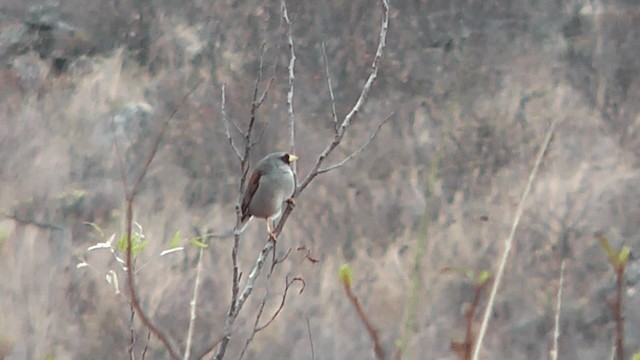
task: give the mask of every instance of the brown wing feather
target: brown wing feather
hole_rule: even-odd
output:
[[[242,222],[246,221],[246,220],[252,216],[249,211],[249,205],[258,187],[260,178],[262,174],[259,170],[254,170],[249,180],[243,196],[241,209],[242,211]]]

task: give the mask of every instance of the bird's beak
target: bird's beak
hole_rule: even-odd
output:
[[[289,162],[291,163],[296,161],[297,159],[298,161],[298,157],[292,154],[289,154]]]

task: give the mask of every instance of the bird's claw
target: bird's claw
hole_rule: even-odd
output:
[[[287,204],[288,204],[293,208],[294,208],[296,204],[295,203],[295,199],[293,197],[286,199]]]

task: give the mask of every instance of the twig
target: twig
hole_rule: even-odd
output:
[[[130,360],[134,360],[135,359],[134,350],[135,340],[136,342],[135,331],[134,323],[135,317],[135,311],[132,305],[130,303],[130,343],[128,349],[129,358]]]
[[[229,308],[225,322],[223,335],[219,343],[219,347],[213,359],[220,360],[224,357],[231,335],[235,321],[244,302],[241,298],[240,289],[240,280],[241,276],[237,258],[239,247],[242,214],[241,210],[240,197],[235,205],[236,217],[236,224],[234,230],[234,241],[231,254],[233,271],[232,278],[232,294]],[[240,157],[241,173],[239,184],[239,193],[242,194],[244,190],[250,165],[250,152],[253,145],[252,138],[252,134],[256,120],[256,112],[263,103],[273,80],[271,80],[259,99],[258,97],[259,87],[263,74],[263,60],[265,45],[263,44],[261,48],[261,52],[257,78],[254,87],[250,115],[250,119],[247,130],[244,134],[245,141],[244,154]],[[261,268],[264,262],[264,258],[273,247],[269,241],[263,249],[258,259]],[[245,293],[250,280],[256,281],[250,277],[256,274],[253,270],[243,291]],[[210,346],[202,356],[213,350],[216,346]],[[251,290],[247,291],[249,295],[253,287],[253,283],[251,283]]]
[[[190,304],[190,318],[186,342],[186,346],[184,355],[183,360],[189,360],[191,353],[191,349],[195,324],[196,317],[198,290],[199,290],[202,259],[204,250],[204,248],[200,247],[197,265],[196,275],[194,283],[193,295]]]
[[[151,336],[151,332],[149,330],[147,333],[147,337],[145,345],[142,352],[141,359],[142,360],[144,360],[146,356],[148,349],[149,344]]]
[[[237,317],[245,302],[251,294],[253,290],[255,282],[263,267],[267,256],[273,249],[275,245],[274,241],[268,241],[263,248],[258,257],[254,266],[249,274],[245,285],[241,293],[236,293],[236,300],[232,302],[225,324],[224,333],[218,351],[214,357],[215,360],[221,360],[224,356],[228,344],[231,336],[233,325]]]
[[[318,169],[318,174],[322,174],[333,170],[339,168],[343,166],[354,158],[362,152],[371,142],[377,135],[380,130],[384,124],[392,118],[393,113],[386,118],[382,121],[381,121],[377,127],[372,133],[368,139],[355,151],[341,161],[337,163],[322,169]]]
[[[237,255],[240,233],[236,231],[232,251],[233,279],[231,304],[225,321],[224,332],[214,359],[219,360],[223,358],[230,339],[234,323],[244,304],[253,291],[255,282],[263,267],[267,256],[275,247],[275,242],[271,239],[267,241],[257,258],[255,263],[248,276],[242,291],[239,290],[239,273],[237,261]],[[334,139],[320,155],[313,168],[301,185],[297,187],[293,197],[298,196],[318,174],[321,165],[326,158],[340,143],[353,118],[362,108],[377,76],[379,65],[385,45],[389,19],[389,8],[387,0],[382,0],[383,8],[383,17],[380,35],[380,41],[374,59],[371,72],[356,103],[349,114],[344,119]],[[248,163],[249,153],[252,144],[251,139],[251,134],[255,121],[256,111],[260,104],[257,100],[258,85],[262,77],[262,67],[263,61],[261,55],[259,72],[251,107],[251,117],[245,137],[245,152],[241,159],[241,167],[240,192],[242,193],[249,169]],[[292,202],[288,202],[274,231],[276,239],[281,232],[293,208]],[[240,228],[241,211],[239,201],[236,205],[236,230]],[[294,148],[294,138],[290,137],[291,147]],[[295,134],[293,126],[290,119],[291,133]],[[207,355],[209,350],[202,355]],[[294,67],[290,67],[291,72]]]
[[[287,296],[288,291],[292,284],[296,282],[301,282],[301,287],[298,294],[302,294],[304,290],[306,285],[305,280],[300,277],[296,277],[289,280],[287,276],[285,279],[285,287],[284,292],[281,298],[281,302],[279,306],[270,319],[264,324],[256,328],[255,331],[258,332],[264,329],[270,325],[277,317],[280,313],[284,306]]]
[[[242,156],[240,152],[236,146],[229,129],[229,120],[226,113],[225,107],[226,101],[226,97],[225,92],[226,84],[223,84],[221,88],[221,110],[223,121],[225,126],[226,136],[231,146],[239,160],[242,161]]]
[[[626,266],[623,265],[615,269],[616,275],[616,297],[613,305],[614,315],[616,323],[616,360],[625,360],[624,341],[624,328],[623,305],[624,283],[625,278],[624,274]]]
[[[165,120],[162,124],[161,128],[152,146],[152,148],[140,174],[131,189],[127,188],[125,171],[122,158],[119,149],[117,141],[114,136],[115,145],[119,156],[121,167],[121,174],[125,193],[126,203],[126,216],[125,214],[127,247],[126,252],[126,270],[131,303],[142,322],[147,329],[157,337],[168,351],[171,358],[175,360],[179,358],[178,354],[166,336],[156,327],[145,313],[140,305],[135,285],[132,254],[132,246],[133,204],[141,183],[148,171],[150,165],[158,151],[159,145],[164,136],[169,122],[190,96],[203,81],[200,80],[185,94],[180,103]]]
[[[323,58],[325,66],[325,70],[328,86],[331,104],[332,106],[332,115],[334,127],[334,132],[337,133],[338,129],[338,123],[336,107],[335,103],[335,99],[333,90],[328,61],[326,53],[325,44],[326,43],[322,42],[322,46]]]
[[[381,345],[378,335],[377,331],[371,323],[359,302],[358,298],[353,292],[349,284],[343,281],[343,287],[348,298],[354,306],[358,315],[360,319],[364,325],[369,335],[372,340],[374,347],[374,352],[377,360],[384,360],[385,358],[384,350]]]
[[[275,258],[275,251],[273,253],[274,257],[272,264],[269,271],[268,276],[269,278],[273,274],[275,267],[279,264],[283,262],[287,259],[290,254],[292,250],[292,248],[289,248],[283,257],[279,259]],[[274,251],[275,249],[275,247],[274,246]]]
[[[512,245],[514,237],[524,209],[525,201],[532,187],[533,182],[536,176],[553,134],[557,123],[557,118],[554,118],[547,132],[542,145],[539,150],[534,166],[531,172],[526,186],[522,194],[520,201],[516,210],[514,218],[508,238],[505,241],[505,248],[502,255],[492,288],[481,326],[473,356],[473,360],[478,360],[483,341],[488,325],[489,320],[493,311],[493,307],[498,288],[500,286],[502,278]]]
[[[287,35],[288,45],[290,52],[290,56],[288,68],[288,83],[289,87],[287,95],[287,100],[289,121],[290,141],[290,149],[292,153],[295,153],[295,119],[293,105],[294,85],[295,75],[294,70],[296,58],[292,34],[292,28],[287,9],[285,0],[281,0],[281,4],[283,17],[287,25]]]
[[[309,318],[308,317],[306,318],[308,334],[309,338],[312,360],[315,360],[315,355],[313,343],[310,326]]]
[[[259,309],[254,322],[254,326],[252,331],[248,338],[246,339],[245,344],[238,359],[242,359],[249,345],[253,340],[256,334],[271,325],[278,316],[283,308],[286,300],[289,288],[297,281],[302,283],[302,286],[299,292],[301,295],[306,285],[303,279],[299,277],[294,278],[290,280],[287,276],[285,279],[285,287],[284,292],[281,298],[281,302],[275,312],[269,320],[264,324],[260,326],[258,325],[264,310],[269,291],[269,286],[265,291],[265,295],[261,302]]]
[[[340,143],[355,116],[360,112],[365,103],[372,86],[377,77],[379,66],[386,43],[386,39],[389,21],[389,9],[388,0],[381,0],[383,7],[383,16],[379,39],[379,43],[374,58],[371,71],[367,80],[355,104],[349,113],[346,115],[336,133],[333,140],[322,152],[319,156],[314,166],[302,182],[297,188],[296,192],[296,196],[302,192],[317,175],[321,166],[327,157]],[[282,224],[288,214],[286,210],[280,222]]]
[[[551,350],[550,355],[551,360],[558,360],[558,347],[560,332],[560,317],[562,301],[562,292],[563,288],[565,265],[566,261],[564,258],[561,263],[560,277],[559,286],[557,294],[557,300],[555,316],[554,329],[553,345]]]

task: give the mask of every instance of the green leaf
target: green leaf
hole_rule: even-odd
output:
[[[119,239],[118,243],[117,244],[117,248],[118,250],[123,252],[127,250],[128,243],[127,242],[127,238],[126,234],[123,233]]]
[[[640,352],[638,352],[632,355],[632,360],[640,360]]]
[[[618,258],[618,254],[617,253],[610,245],[607,238],[603,235],[603,234],[599,233],[595,235],[598,237],[599,242],[601,246],[605,252],[611,264],[611,265],[616,266]]]
[[[174,235],[169,245],[169,249],[173,249],[179,247],[181,238],[180,236],[180,232],[178,229]]]
[[[478,277],[478,285],[481,286],[482,286],[488,282],[486,281],[489,281],[491,277],[491,273],[487,270],[483,270]]]
[[[623,246],[623,247],[619,253],[618,256],[618,266],[624,266],[627,264],[630,253],[630,248],[626,246]]]
[[[200,241],[196,238],[192,239],[191,238],[191,243],[195,246],[203,249],[208,247],[208,245],[207,244]]]
[[[148,242],[146,239],[141,241],[136,237],[133,238],[138,240],[134,241],[132,248],[132,253],[134,256],[139,254],[148,244]]]
[[[353,280],[353,273],[351,268],[349,264],[345,264],[340,267],[339,272],[339,276],[343,285],[346,287],[350,288]]]

